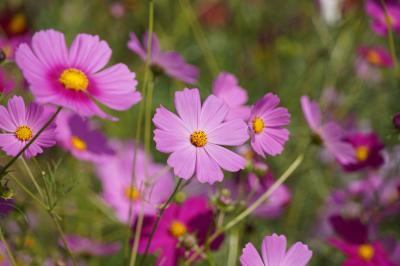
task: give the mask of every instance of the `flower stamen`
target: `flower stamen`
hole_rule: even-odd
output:
[[[72,146],[77,150],[82,151],[83,151],[87,150],[87,146],[86,142],[79,137],[75,136],[72,136],[71,141]]]
[[[80,70],[73,68],[68,68],[62,72],[59,78],[59,82],[67,89],[75,90],[76,91],[81,91],[85,92],[86,91],[89,84],[89,81],[85,73]]]
[[[31,140],[33,136],[33,132],[32,132],[31,128],[25,125],[21,125],[23,126],[20,126],[16,129],[15,134],[16,138],[21,141],[27,141]]]
[[[190,137],[190,140],[193,145],[197,147],[202,147],[206,145],[207,143],[207,136],[205,132],[203,131],[196,131],[192,133]]]
[[[254,118],[253,123],[252,121],[253,131],[257,134],[261,134],[259,133],[263,132],[264,128],[265,128],[265,124],[263,119],[259,117],[255,117],[257,118]]]
[[[135,187],[126,187],[124,191],[124,193],[127,199],[133,201],[137,201],[140,197],[140,191]]]
[[[369,154],[369,150],[367,146],[360,146],[356,148],[356,159],[361,162],[362,162],[368,159]]]
[[[366,261],[370,261],[373,257],[375,252],[373,247],[371,245],[367,244],[363,244],[359,246],[358,250],[358,254],[360,257],[361,258]]]
[[[172,236],[176,237],[174,238],[179,238],[184,235],[187,231],[186,225],[181,222],[177,220],[174,220],[171,224],[169,230]]]

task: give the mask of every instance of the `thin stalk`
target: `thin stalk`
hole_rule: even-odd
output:
[[[234,228],[229,236],[229,252],[227,266],[236,266],[237,264],[237,260],[239,245],[239,232],[238,228]]]
[[[0,226],[0,239],[3,244],[5,248],[10,261],[11,261],[12,266],[17,266],[16,260],[15,259],[8,244],[8,243],[5,238],[3,234],[2,228]]]
[[[65,248],[67,252],[69,257],[70,257],[72,261],[74,266],[77,266],[76,261],[71,251],[65,238],[65,235],[60,224],[57,219],[57,218],[52,211],[49,210],[48,212],[58,231]]]
[[[151,55],[152,45],[152,37],[154,26],[154,0],[149,0],[149,9],[148,32],[147,47],[145,64],[143,85],[141,91],[144,98],[146,98],[148,84],[150,76]],[[145,108],[145,103],[142,101],[140,105],[139,114],[137,121],[135,136],[135,140],[138,142],[134,144],[133,167],[133,171],[130,183],[131,188],[135,182],[135,172],[137,160],[138,144],[141,138],[142,129],[142,125]],[[131,226],[132,222],[130,221],[132,214],[132,201],[129,205],[128,216],[128,228],[129,232],[125,247],[125,251],[124,258],[128,255],[128,251],[129,243],[131,236]],[[137,248],[133,247],[132,250],[130,262],[136,263],[135,262],[137,252]]]
[[[289,167],[271,187],[263,194],[250,206],[229,222],[223,227],[219,229],[217,229],[215,233],[207,240],[204,246],[206,246],[213,242],[218,236],[225,232],[229,230],[240,222],[244,219],[256,209],[272,195],[291,175],[298,167],[304,159],[304,154],[300,154],[296,159]],[[189,258],[184,265],[189,265],[195,261],[198,255],[197,253],[192,254]]]
[[[204,33],[197,19],[197,16],[194,11],[189,1],[187,0],[179,0],[180,5],[184,12],[187,20],[192,29],[197,42],[203,54],[206,61],[208,67],[212,75],[217,76],[219,69],[217,61],[213,55],[210,48],[208,46],[206,38]]]
[[[35,200],[46,210],[49,208],[36,196],[25,186],[12,174],[10,175],[17,184],[21,189]]]
[[[28,165],[23,157],[21,157],[22,161],[22,162],[28,173],[28,175],[33,183],[36,189],[39,193],[42,199],[44,199],[44,196],[42,190],[41,190],[39,185],[34,177],[32,172]]]
[[[399,70],[399,64],[397,58],[395,46],[393,30],[390,17],[388,13],[387,7],[384,0],[381,0],[381,3],[384,10],[385,15],[385,19],[388,30],[388,37],[387,39],[390,52],[391,56],[395,66],[396,75],[400,75]]]
[[[139,264],[141,266],[146,264],[143,263],[145,263],[148,253],[149,247],[155,232],[157,228],[161,218],[164,212],[174,198],[176,194],[179,190],[183,181],[183,179],[179,178],[174,190],[168,199],[163,205],[158,214],[155,222],[153,226],[148,240],[147,241],[144,254]]]
[[[58,107],[57,111],[53,114],[50,118],[37,133],[23,148],[19,153],[15,156],[2,168],[0,173],[0,177],[4,175],[8,169],[8,168],[12,166],[19,157],[30,147],[43,132],[54,120],[60,112],[62,109],[62,107]]]

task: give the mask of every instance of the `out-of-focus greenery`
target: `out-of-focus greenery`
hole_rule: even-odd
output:
[[[250,104],[269,91],[277,93],[292,116],[290,127],[291,137],[282,156],[266,159],[276,176],[282,173],[294,159],[309,144],[309,130],[301,113],[299,99],[301,95],[307,94],[317,100],[325,88],[333,87],[344,96],[344,101],[335,116],[339,120],[343,120],[353,113],[361,121],[367,121],[388,145],[399,142],[391,126],[391,115],[399,111],[400,87],[392,69],[383,73],[383,81],[377,85],[369,84],[356,77],[354,69],[357,47],[361,44],[386,46],[386,39],[377,36],[370,30],[369,21],[361,4],[345,14],[342,20],[332,27],[324,22],[314,1],[304,0],[271,1],[255,0],[238,1],[240,0],[219,1],[226,5],[228,12],[224,25],[212,26],[202,23],[198,16],[187,16],[187,14],[197,14],[203,5],[218,1],[211,0],[155,0],[155,31],[159,37],[162,49],[179,51],[187,61],[200,67],[200,82],[195,86],[200,89],[203,97],[210,93],[213,80],[220,70],[236,74],[242,86],[248,90]],[[138,89],[142,86],[144,63],[126,47],[130,31],[141,37],[148,24],[148,1],[129,0],[121,1],[126,8],[124,17],[116,18],[110,14],[110,6],[114,1],[98,0],[22,0],[8,2],[18,5],[23,4],[34,31],[51,28],[63,31],[71,41],[76,34],[84,32],[97,35],[108,42],[113,51],[112,61],[126,63],[137,75],[139,82]],[[299,170],[287,182],[293,194],[293,199],[283,216],[276,220],[270,220],[251,218],[240,225],[240,248],[250,241],[259,247],[264,236],[273,232],[285,234],[289,238],[289,242],[300,241],[310,244],[315,254],[310,265],[339,265],[342,256],[314,233],[322,204],[333,188],[341,185],[343,178],[341,172],[316,160],[317,149],[311,148]],[[86,236],[110,241],[126,239],[126,228],[118,224],[110,210],[100,204],[96,194],[101,188],[90,164],[78,161],[59,149],[53,149],[50,155],[41,156],[33,168],[36,175],[55,158],[60,158],[57,176],[60,180],[73,180],[73,189],[62,199],[57,208],[66,232],[81,233]],[[18,211],[12,214],[15,220],[28,230],[26,234],[29,239],[29,255],[43,258],[57,252],[57,237],[50,221],[33,202],[16,188],[19,207],[32,213],[38,221],[30,221],[30,226],[24,226],[24,219]],[[102,127],[110,138],[133,139],[139,107],[135,106],[127,112],[112,113],[121,119],[118,123],[101,121]],[[185,85],[165,77],[158,77],[155,83],[153,108],[162,105],[173,108],[173,92],[182,89]],[[90,258],[90,265],[122,265],[122,250],[120,254],[103,258]],[[225,265],[228,254],[228,240],[213,257],[217,265]],[[194,22],[199,24],[209,55],[204,53],[194,30],[190,25]],[[153,150],[153,155],[157,161],[166,162],[166,156]],[[21,163],[17,174],[22,177],[27,174]],[[210,68],[215,60],[217,69]]]

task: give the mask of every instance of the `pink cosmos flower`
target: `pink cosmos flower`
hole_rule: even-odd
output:
[[[7,73],[2,69],[0,67],[0,94],[6,94],[10,92],[11,90],[15,88],[15,82],[7,77]]]
[[[106,42],[99,39],[99,37],[86,34],[78,34],[68,50],[65,41],[64,34],[51,29],[35,33],[30,46],[26,44],[21,44],[16,53],[16,61],[30,85],[32,91],[38,103],[50,103],[69,108],[83,116],[91,116],[96,115],[103,118],[111,118],[97,106],[94,99],[112,109],[119,110],[126,110],[139,101],[141,97],[135,89],[137,82],[135,78],[135,73],[129,71],[125,64],[117,64],[102,70],[110,59],[112,52]]]
[[[321,112],[318,103],[312,101],[306,96],[301,96],[301,106],[306,120],[314,135],[315,141],[320,142],[324,145],[331,155],[332,154],[340,163],[345,164],[354,163],[356,162],[355,155],[355,151],[351,144],[348,143],[343,140],[344,136],[344,133],[341,127],[336,123],[332,121],[322,124],[321,119]]]
[[[103,190],[103,199],[110,207],[114,209],[119,220],[125,223],[135,219],[141,207],[142,202],[144,205],[144,213],[147,215],[155,215],[157,210],[157,205],[162,204],[171,194],[174,186],[174,182],[172,176],[162,165],[156,164],[150,158],[146,156],[144,151],[139,147],[137,151],[136,166],[133,170],[134,147],[132,143],[124,143],[113,141],[110,146],[117,152],[114,156],[108,159],[107,163],[100,163],[96,164],[96,172],[101,181]],[[132,216],[129,220],[129,207],[132,203]],[[132,174],[134,174],[135,179],[131,187]]]
[[[210,233],[212,234],[214,229],[213,220],[213,212],[208,203],[206,197],[195,197],[187,199],[182,205],[173,203],[166,209],[158,225],[153,238],[150,244],[149,253],[158,253],[156,266],[173,266],[178,265],[179,258],[186,259],[193,254],[192,248],[194,248],[194,244],[203,245]],[[151,231],[156,219],[155,217],[145,217],[143,230],[139,245],[139,253],[144,253],[145,248]],[[210,245],[211,249],[218,249],[223,239],[221,236]],[[190,251],[185,253],[185,250]]]
[[[262,255],[261,257],[252,243],[248,243],[243,250],[240,260],[242,266],[304,266],[308,263],[312,256],[312,251],[309,250],[307,245],[300,242],[296,242],[286,253],[286,248],[287,244],[286,237],[282,235],[273,234],[272,236],[266,236],[263,241],[262,246]]]
[[[181,55],[174,51],[161,52],[160,48],[159,43],[157,36],[153,33],[152,38],[152,46],[150,58],[153,70],[157,72],[165,72],[169,76],[178,80],[180,80],[186,83],[193,84],[197,83],[199,72],[196,67],[185,62]],[[144,61],[146,60],[146,56],[148,36],[146,32],[143,37],[143,47],[138,39],[135,33],[131,32],[130,35],[130,39],[128,43],[128,48],[132,50],[135,53]]]
[[[231,172],[235,172],[244,168],[246,162],[244,158],[221,146],[224,145],[237,146],[243,144],[249,137],[246,125],[243,120],[237,119],[224,122],[230,108],[225,104],[223,100],[211,95],[206,99],[202,106],[198,89],[186,89],[175,92],[175,106],[178,116],[168,110],[162,106],[157,109],[153,119],[156,128],[154,131],[154,138],[157,150],[166,153],[172,153],[168,159],[168,163],[174,170],[175,175],[187,180],[192,177],[195,172],[198,180],[202,183],[207,182],[211,184],[217,181],[222,181],[224,176],[221,168]]]
[[[245,105],[248,99],[247,91],[239,86],[237,78],[233,75],[226,72],[221,72],[218,76],[214,81],[213,86],[212,93],[216,96],[224,100],[230,109],[229,113],[225,119],[228,120],[238,118],[242,119],[246,121],[248,119],[250,112],[250,108]]]
[[[386,36],[388,32],[388,25],[385,14],[385,11],[380,1],[374,0],[368,0],[366,3],[366,11],[368,15],[372,18],[372,28],[375,33],[381,36]],[[398,1],[387,1],[385,4],[388,15],[389,22],[391,26],[393,31],[400,33],[400,7]]]
[[[108,256],[116,253],[120,250],[121,246],[119,242],[109,243],[102,243],[98,241],[76,235],[65,235],[65,239],[71,252],[77,254],[84,254],[94,256]],[[64,248],[64,244],[62,240],[59,240],[59,244]]]
[[[0,106],[0,129],[3,131],[0,135],[0,147],[10,156],[16,156],[24,146],[31,140],[50,118],[52,114],[48,112],[45,112],[44,108],[34,103],[27,106],[25,106],[23,98],[18,96],[15,96],[9,100],[7,108]],[[23,154],[28,158],[35,156],[43,152],[43,148],[47,148],[52,146],[56,143],[55,136],[55,124],[53,123],[44,130],[36,140]]]
[[[383,143],[379,139],[377,135],[373,133],[365,133],[358,132],[347,135],[344,140],[351,144],[355,150],[356,163],[346,164],[343,165],[344,170],[349,171],[355,171],[366,168],[378,168],[385,162],[381,153],[384,147]]]
[[[383,48],[381,47],[360,47],[358,50],[358,54],[360,58],[361,58],[367,62],[371,65],[377,67],[385,68],[389,68],[393,66],[393,61],[390,54]]]
[[[248,124],[251,132],[251,146],[256,153],[264,157],[267,155],[275,156],[282,153],[284,145],[289,138],[289,131],[284,126],[288,125],[290,121],[290,115],[287,109],[282,107],[278,107],[280,100],[278,96],[272,93],[267,93],[262,99],[258,100],[252,108]]]
[[[99,131],[95,129],[93,123],[72,112],[65,111],[60,113],[56,120],[57,128],[57,139],[61,146],[72,153],[72,155],[79,159],[95,162],[98,162],[106,160],[111,156],[115,154],[104,135]]]

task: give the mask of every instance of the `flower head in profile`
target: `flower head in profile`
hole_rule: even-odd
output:
[[[52,114],[44,110],[44,108],[35,103],[32,103],[26,106],[22,97],[15,96],[8,101],[7,108],[0,106],[0,128],[3,132],[0,133],[0,147],[10,156],[16,156],[24,147],[39,131],[48,121]],[[23,154],[28,158],[35,156],[43,152],[43,148],[47,148],[52,146],[56,143],[55,134],[55,124],[51,123],[29,147]]]
[[[239,118],[246,121],[248,119],[250,112],[250,108],[245,105],[248,99],[247,91],[239,86],[237,78],[233,75],[227,72],[223,72],[218,75],[213,84],[212,93],[216,96],[224,100],[230,109],[229,113],[225,119],[228,120]]]
[[[389,68],[393,66],[393,61],[390,55],[384,48],[380,47],[360,47],[358,50],[358,54],[360,58],[361,58],[369,64],[376,67],[387,68]]]
[[[110,59],[112,52],[107,43],[99,39],[99,37],[86,34],[78,34],[69,49],[67,47],[63,33],[51,29],[35,33],[30,44],[20,44],[15,56],[17,64],[22,71],[25,78],[28,82],[37,102],[54,104],[68,108],[83,116],[91,116],[96,115],[103,118],[111,118],[100,109],[95,100],[114,110],[126,110],[139,101],[141,97],[135,89],[137,82],[135,78],[135,73],[129,71],[125,64],[117,64],[103,69]]]
[[[119,242],[109,243],[104,243],[88,238],[83,237],[78,235],[66,235],[65,237],[68,247],[72,253],[77,254],[84,254],[92,256],[106,256],[111,255],[116,253],[120,250],[121,246]],[[64,247],[64,242],[60,239],[59,241],[60,245]]]
[[[305,266],[310,260],[312,256],[312,251],[309,250],[308,246],[300,242],[296,242],[288,251],[286,251],[287,243],[286,237],[282,235],[273,234],[272,236],[266,236],[263,241],[262,246],[262,256],[260,256],[257,250],[252,243],[248,243],[243,250],[240,260],[242,266]]]
[[[211,184],[217,181],[222,181],[224,176],[221,168],[227,171],[234,172],[244,168],[246,163],[244,158],[222,146],[222,145],[235,146],[241,145],[249,138],[248,134],[247,127],[244,121],[240,119],[236,119],[224,122],[225,119],[229,112],[229,108],[222,100],[211,94],[206,100],[202,106],[198,89],[186,89],[175,93],[175,107],[178,115],[176,115],[162,106],[157,109],[153,119],[156,128],[154,131],[154,138],[157,150],[167,153],[171,153],[168,159],[168,163],[174,170],[175,175],[187,180],[192,177],[195,172],[198,180],[202,183],[207,182]]]
[[[346,171],[355,171],[366,168],[370,167],[375,169],[381,166],[384,162],[382,151],[384,147],[383,143],[379,139],[377,135],[373,133],[364,133],[359,132],[350,134],[345,137],[345,141],[351,144],[355,150],[356,163],[344,164],[343,167]]]
[[[193,84],[197,83],[198,78],[199,74],[198,68],[185,62],[183,58],[179,53],[173,51],[161,52],[159,42],[157,36],[153,32],[152,39],[150,57],[150,62],[152,66],[153,71],[166,73],[167,75],[171,77],[189,84]],[[128,48],[130,49],[135,53],[144,61],[146,60],[146,55],[148,44],[148,33],[144,34],[143,39],[143,47],[135,33],[130,33],[130,39],[128,43]]]
[[[157,205],[162,204],[169,196],[172,192],[174,184],[171,174],[161,165],[154,163],[139,146],[136,152],[135,165],[135,169],[133,169],[133,163],[135,151],[133,143],[125,143],[114,141],[111,144],[111,148],[116,151],[116,154],[108,159],[107,163],[101,162],[96,164],[96,171],[102,185],[102,196],[107,205],[114,209],[118,219],[125,224],[135,219],[141,207],[142,203],[144,204],[144,213],[147,215],[155,215],[157,210]],[[129,219],[129,211],[130,205],[132,206],[131,215],[131,219]],[[132,175],[135,176],[132,184]]]
[[[388,32],[389,24],[394,32],[400,33],[400,6],[398,1],[385,1],[385,5],[387,13],[387,18],[385,12],[385,8],[382,6],[381,1],[373,0],[367,0],[366,3],[366,11],[368,15],[372,18],[372,24],[371,24],[373,31],[377,34],[381,36],[386,36]]]
[[[8,93],[15,88],[15,84],[14,80],[10,79],[7,76],[7,74],[4,70],[0,68],[0,94],[6,94]]]
[[[301,105],[303,112],[305,118],[309,126],[313,133],[313,141],[319,144],[323,144],[330,154],[334,156],[340,163],[345,164],[356,163],[355,155],[355,151],[351,144],[348,143],[343,140],[344,136],[344,133],[342,129],[337,123],[332,121],[322,124],[321,117],[321,112],[318,103],[312,101],[306,96],[301,96]]]
[[[72,153],[76,158],[89,161],[96,162],[103,161],[113,155],[114,155],[114,151],[113,151],[104,135],[99,131],[95,129],[93,124],[89,120],[71,112],[65,111],[60,113],[56,120],[57,128],[57,139],[62,147]]]
[[[256,153],[264,157],[267,155],[275,156],[281,154],[285,144],[289,138],[289,131],[284,127],[288,125],[290,121],[290,115],[287,109],[283,107],[278,107],[280,100],[278,96],[272,93],[269,93],[255,103],[251,110],[250,117],[248,122],[251,134],[251,146]]]
[[[213,212],[205,197],[193,197],[188,199],[181,204],[173,203],[166,209],[159,223],[155,232],[149,248],[149,253],[158,253],[156,266],[173,266],[178,265],[179,258],[186,259],[191,256],[194,252],[184,252],[190,250],[196,245],[200,246],[205,243],[207,236],[215,230],[213,222]],[[139,246],[139,253],[144,253],[149,236],[157,217],[145,217],[143,230]],[[218,238],[210,245],[211,249],[217,249],[224,238]]]

